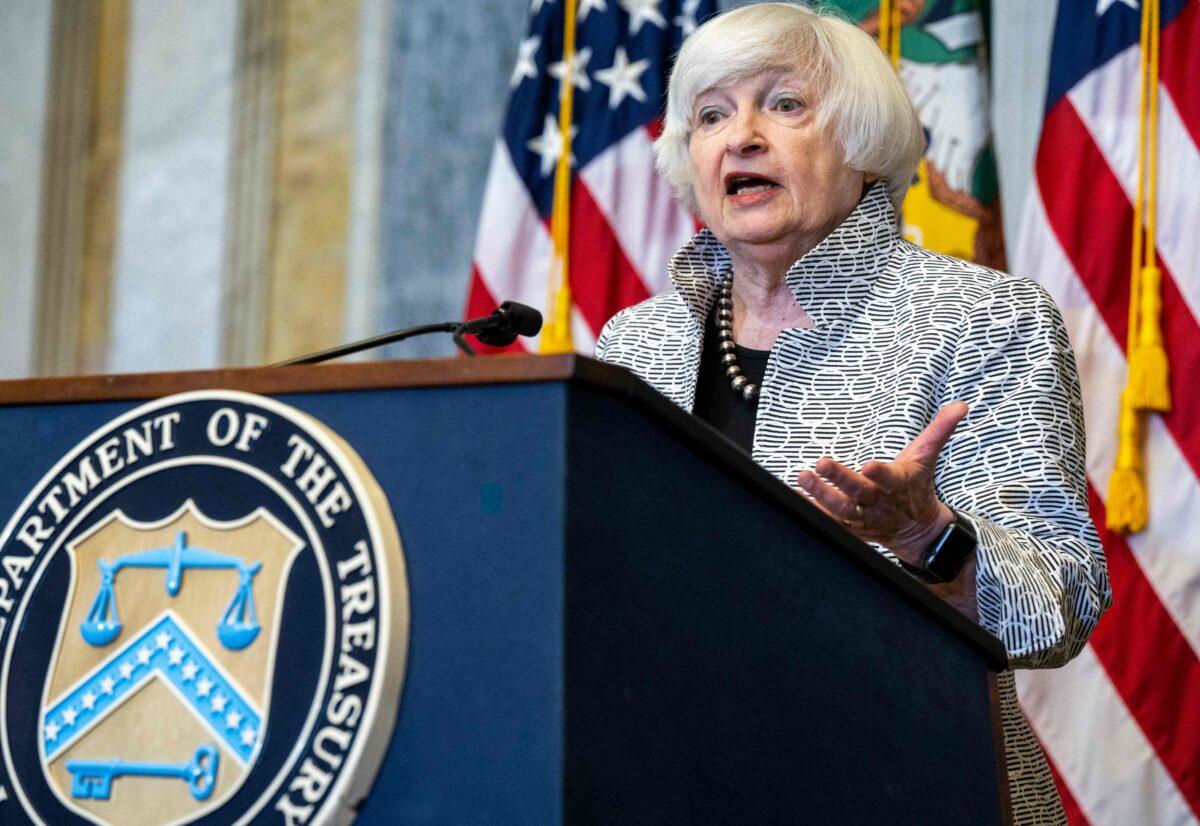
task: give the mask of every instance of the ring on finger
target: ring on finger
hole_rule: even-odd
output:
[[[860,524],[863,522],[865,513],[863,507],[858,502],[854,502],[854,511],[852,515],[843,519],[844,524],[850,526]]]

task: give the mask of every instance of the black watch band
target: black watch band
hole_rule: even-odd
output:
[[[927,583],[945,583],[955,579],[976,549],[978,541],[973,525],[958,512],[951,510],[955,518],[930,545],[924,554],[921,565],[916,566],[901,562],[902,567]]]

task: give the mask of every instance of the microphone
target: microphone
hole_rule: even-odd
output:
[[[541,313],[532,307],[512,301],[504,301],[491,315],[465,322],[459,334],[472,334],[486,345],[501,347],[512,344],[518,336],[533,336],[539,332],[543,322]]]
[[[473,335],[484,344],[501,347],[511,344],[520,336],[533,336],[539,332],[543,322],[541,313],[536,309],[514,301],[504,301],[492,314],[461,322],[445,322],[403,329],[272,364],[272,367],[317,363],[417,336],[437,332],[450,332],[456,346],[466,355],[473,356],[477,353],[465,339],[465,335]]]

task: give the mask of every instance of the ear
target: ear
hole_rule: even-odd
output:
[[[868,185],[872,184],[881,179],[881,177],[879,174],[871,173],[864,173],[864,183]]]

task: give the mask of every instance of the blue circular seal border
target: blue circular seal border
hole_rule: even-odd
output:
[[[20,782],[38,755],[13,753],[7,698],[15,674],[13,655],[30,602],[44,598],[63,599],[66,593],[42,593],[43,574],[110,495],[164,471],[189,466],[213,467],[252,478],[278,495],[277,508],[286,507],[304,527],[305,553],[313,554],[321,572],[325,605],[320,676],[312,701],[305,709],[287,709],[287,702],[273,702],[269,715],[305,713],[302,732],[278,766],[255,764],[244,786],[259,790],[251,804],[231,807],[244,796],[238,793],[215,809],[185,820],[244,823],[262,817],[285,823],[341,822],[349,819],[371,787],[391,737],[404,677],[409,625],[408,586],[401,544],[387,498],[361,459],[345,441],[310,415],[273,399],[244,392],[215,390],[184,393],[146,403],[104,424],[70,450],[30,491],[0,534],[0,557],[34,556],[19,584],[10,577],[0,598],[0,749],[3,753],[0,784],[10,798],[0,808],[19,803],[32,822],[54,822],[54,812],[38,811]],[[344,573],[371,580],[374,599],[368,616],[354,615],[354,623],[372,623],[371,647],[348,650],[339,576]],[[46,496],[89,456],[102,469],[100,482],[65,506],[47,508]],[[349,744],[335,766],[318,756],[313,744],[336,716],[343,731],[349,728]],[[314,500],[298,487],[298,464],[323,462],[336,474]],[[155,435],[154,450],[126,461],[107,446],[129,430]],[[345,680],[345,691],[338,690],[339,660],[354,655],[357,681]],[[168,492],[162,511],[174,511],[181,503]],[[283,603],[284,614],[307,608],[292,601]],[[326,781],[315,787],[310,763]],[[346,707],[359,708],[348,726]],[[86,820],[93,816],[75,809]]]

